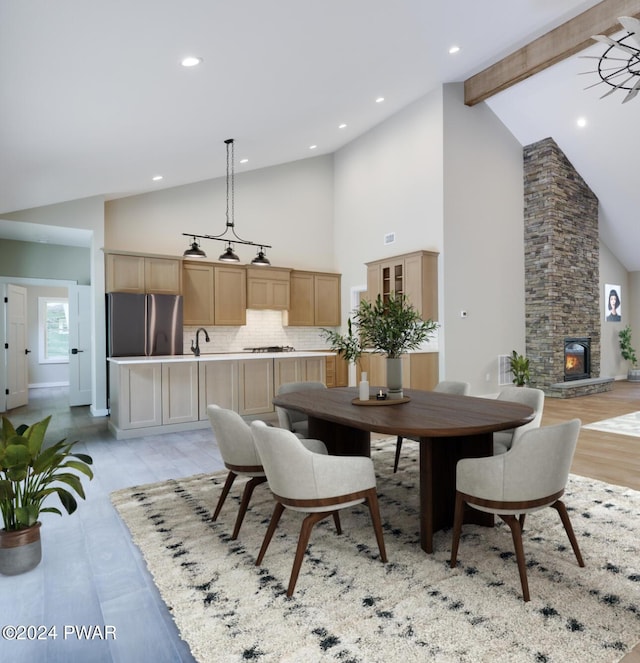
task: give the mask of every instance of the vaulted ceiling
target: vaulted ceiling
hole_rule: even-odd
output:
[[[190,0],[184,4],[169,0],[0,0],[0,214],[96,195],[110,199],[220,176],[225,172],[224,139],[236,138],[236,173],[333,152],[442,83],[464,80],[597,4],[612,8],[614,22],[621,7],[640,13],[640,2],[559,0],[339,0]],[[551,135],[601,200],[601,237],[630,271],[640,270],[640,227],[635,218],[640,192],[632,176],[640,140],[637,122],[640,98],[622,105],[622,93],[599,99],[605,90],[584,88],[596,81],[594,62],[574,55],[489,98],[486,102],[524,145]],[[199,66],[185,69],[179,63],[186,54],[203,58]],[[600,55],[607,46],[594,43],[579,55]],[[12,224],[0,223],[0,235],[11,236]],[[576,127],[578,116],[586,117],[586,127]],[[452,45],[461,47],[458,53],[448,54]]]

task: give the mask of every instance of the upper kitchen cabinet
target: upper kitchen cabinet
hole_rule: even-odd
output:
[[[288,310],[290,303],[290,276],[291,270],[287,269],[268,267],[250,267],[246,268],[247,276],[247,308],[254,309]]]
[[[183,308],[185,325],[196,325],[241,326],[246,324],[246,304],[247,298],[246,271],[244,267],[208,263],[183,261]]]
[[[106,285],[106,292],[166,294],[176,295],[181,293],[181,259],[163,256],[143,255],[109,251],[105,253]]]
[[[427,251],[419,251],[390,258],[367,263],[367,297],[372,301],[380,294],[384,300],[393,293],[405,294],[410,302],[420,313],[423,318],[437,320],[438,316],[438,277],[437,268],[438,253]]]
[[[183,261],[183,321],[184,325],[202,326],[214,324],[214,265],[207,263],[197,262],[191,263]]]
[[[333,327],[341,325],[341,303],[340,294],[341,274],[296,271],[292,271],[290,277],[290,304],[288,314],[284,317],[288,326],[313,326]]]

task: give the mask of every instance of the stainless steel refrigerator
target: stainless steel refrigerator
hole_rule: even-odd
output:
[[[107,293],[106,298],[107,340],[107,357],[169,355],[183,354],[183,308],[182,295],[172,295],[114,293]]]

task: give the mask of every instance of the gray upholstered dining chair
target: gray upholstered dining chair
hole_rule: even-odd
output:
[[[468,382],[460,381],[440,381],[432,390],[436,392],[447,393],[462,395],[468,395],[470,391],[470,385]],[[397,472],[402,447],[403,437],[398,435],[397,439],[393,473]],[[408,439],[418,442],[419,438],[408,437]]]
[[[249,477],[243,492],[240,505],[231,539],[235,540],[238,535],[252,495],[256,486],[266,481],[266,475],[254,443],[253,437],[250,427],[236,411],[221,408],[213,403],[207,406],[207,414],[225,466],[229,471],[211,521],[216,521],[229,492],[237,476]],[[318,453],[327,453],[326,446],[319,440],[303,440],[306,447]]]
[[[512,445],[515,439],[522,435],[528,430],[540,427],[543,413],[545,395],[541,389],[527,387],[510,386],[502,388],[496,399],[520,403],[529,406],[534,410],[535,416],[531,421],[524,425],[516,428],[494,433],[493,438],[493,451],[494,455],[507,452]]]
[[[207,414],[225,466],[229,471],[211,521],[216,521],[228,494],[235,480],[238,475],[249,477],[244,489],[232,536],[233,541],[237,538],[254,489],[258,485],[266,481],[266,476],[254,443],[250,427],[236,411],[221,408],[213,403],[207,406]]]
[[[261,564],[285,508],[307,514],[302,523],[287,592],[287,597],[293,594],[304,555],[307,548],[313,526],[329,516],[333,517],[337,533],[341,534],[339,510],[363,503],[367,504],[372,520],[381,560],[387,562],[376,488],[376,481],[372,459],[367,457],[323,455],[311,452],[291,431],[267,426],[263,421],[254,421],[251,425],[255,443],[275,501],[275,507],[256,562],[256,567]]]
[[[308,422],[307,415],[297,411],[275,406],[279,424],[280,427],[295,433],[299,437],[308,437]],[[278,395],[298,391],[318,389],[327,389],[326,385],[322,382],[316,381],[310,381],[308,382],[297,382],[283,383],[278,390]]]
[[[565,504],[560,499],[564,493],[580,429],[580,419],[574,419],[564,423],[529,430],[515,440],[511,448],[505,453],[488,457],[462,459],[458,461],[456,469],[456,498],[450,566],[455,568],[465,506],[498,515],[510,528],[516,555],[524,601],[530,600],[522,537],[525,515],[549,507],[554,508],[559,514],[579,565],[583,568],[584,564]]]

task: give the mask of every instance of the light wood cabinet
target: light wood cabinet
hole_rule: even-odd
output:
[[[326,366],[325,357],[288,357],[274,359],[274,391],[277,393],[281,385],[290,382],[297,382],[316,381],[326,383]]]
[[[162,368],[160,363],[120,365],[110,364],[110,405],[111,419],[117,427],[124,430],[160,426],[162,422]]]
[[[382,260],[367,263],[367,297],[370,301],[374,301],[379,293],[385,300],[393,293],[401,293],[406,295],[409,301],[420,313],[423,319],[437,320],[438,314],[438,279],[437,266],[438,254],[430,251],[419,251]]]
[[[326,383],[327,387],[348,387],[349,367],[348,363],[341,355],[337,355],[325,357],[325,367]]]
[[[185,263],[183,265],[183,324],[197,326],[214,325],[214,291],[213,287],[214,269],[212,264],[198,263]]]
[[[246,270],[242,267],[219,265],[214,265],[214,324],[226,326],[241,326],[246,325]]]
[[[288,326],[323,326],[330,327],[341,326],[341,279],[340,274],[296,271],[292,271],[290,278],[290,305],[288,313],[285,319]]]
[[[274,412],[273,400],[274,392],[273,369],[274,359],[253,359],[251,360],[239,360],[238,364],[239,374],[239,388],[238,411],[240,415],[250,415]]]
[[[403,388],[430,390],[434,388],[439,380],[438,353],[408,353],[402,355]],[[386,375],[386,356],[376,353],[364,353],[361,357],[357,370],[357,380],[359,383],[362,370],[368,373],[368,380],[371,387],[386,387],[387,382]]]
[[[184,261],[183,266],[183,297],[184,325],[198,325],[241,326],[246,324],[246,271],[244,267],[220,265],[209,263]]]
[[[216,404],[222,408],[235,411],[239,411],[239,373],[238,360],[230,360],[228,361],[220,361],[200,362],[199,367],[199,419],[204,420],[208,418],[206,409],[209,404]]]
[[[162,364],[162,425],[176,424],[198,421],[198,364],[195,360],[191,362],[168,362]]]
[[[290,301],[290,270],[270,267],[247,268],[247,308],[254,309],[288,310]]]
[[[157,294],[181,294],[181,260],[176,258],[157,256],[147,256],[124,253],[116,253],[108,252],[105,256],[106,282],[106,292],[146,293]]]

